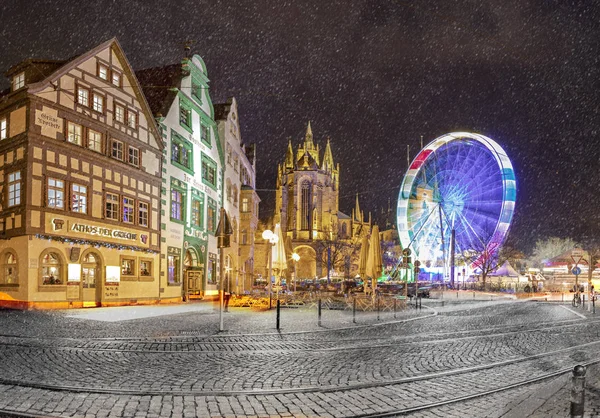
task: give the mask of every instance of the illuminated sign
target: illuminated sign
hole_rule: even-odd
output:
[[[118,266],[106,266],[106,283],[119,283],[120,281],[120,267]]]
[[[80,282],[81,280],[81,264],[68,264],[68,282]]]
[[[70,230],[82,233],[91,235],[95,235],[105,237],[110,237],[118,239],[129,240],[136,241],[139,234],[120,230],[97,226],[78,223],[73,223]]]

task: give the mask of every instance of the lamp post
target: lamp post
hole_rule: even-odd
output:
[[[269,259],[268,282],[269,302],[269,309],[271,309],[272,282],[272,262],[273,254],[272,256],[273,248],[278,242],[278,236],[271,231],[267,229],[267,230],[263,231],[262,236],[270,244],[268,257]]]
[[[297,263],[300,259],[300,255],[294,252],[295,253],[292,253],[292,258],[294,262],[294,278],[293,276],[294,282],[294,292],[296,292],[297,274]]]

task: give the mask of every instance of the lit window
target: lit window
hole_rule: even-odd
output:
[[[179,220],[179,221],[183,220],[183,195],[180,191],[176,190],[172,190],[171,195],[171,219]]]
[[[60,256],[56,253],[52,252],[48,252],[42,256],[41,265],[42,285],[59,285],[63,284],[63,278],[61,274],[62,269]]]
[[[4,274],[0,278],[0,284],[18,284],[17,263],[16,255],[12,252],[8,252],[3,256],[2,263],[2,272]]]
[[[127,115],[127,123],[130,128],[134,128],[134,130],[137,126],[137,114],[134,112],[128,110]]]
[[[77,102],[82,105],[87,106],[89,106],[89,90],[85,88],[81,87],[78,87],[77,92],[78,90],[77,98]]]
[[[202,203],[201,201],[196,199],[192,199],[191,216],[191,222],[192,226],[199,228],[203,227],[202,226]]]
[[[149,207],[148,203],[143,202],[139,202],[138,205],[138,223],[139,225],[144,227],[148,227],[148,217]]]
[[[245,213],[249,211],[249,202],[248,198],[243,198],[242,201],[242,206],[241,210],[244,214]]]
[[[87,187],[82,185],[72,184],[71,197],[71,208],[73,212],[83,213],[87,213]]]
[[[112,83],[114,86],[121,87],[121,74],[115,71],[113,71],[112,74]]]
[[[133,258],[127,258],[123,257],[121,260],[121,274],[125,276],[134,276],[135,274],[135,259]]]
[[[151,276],[152,270],[152,261],[150,260],[140,260],[140,276],[144,276],[146,277]]]
[[[123,161],[124,157],[124,146],[123,142],[113,139],[111,139],[111,156],[116,159]]]
[[[8,175],[8,207],[19,205],[20,204],[21,186],[21,178],[20,171],[16,171]]]
[[[5,117],[4,119],[0,119],[0,140],[6,139],[8,136],[7,124],[7,120]]]
[[[12,82],[13,91],[17,90],[25,86],[25,77],[24,72],[23,72],[13,77],[13,84]]]
[[[68,122],[67,127],[67,139],[68,141],[77,145],[81,145],[82,143],[82,126],[71,122]]]
[[[173,284],[180,283],[180,275],[179,271],[180,261],[180,256],[172,255],[167,256],[167,265],[168,273],[167,275],[169,284]]]
[[[98,66],[98,77],[104,80],[108,80],[108,68],[106,65],[100,64]]]
[[[139,167],[139,149],[132,147],[128,147],[128,163],[134,166]]]
[[[98,94],[94,93],[93,96],[93,110],[97,112],[102,113],[104,112],[104,97]]]
[[[172,163],[176,163],[188,169],[192,169],[192,145],[186,141],[180,136],[172,133],[171,152],[171,159]]]
[[[182,106],[180,106],[180,123],[190,128],[191,128],[191,110],[188,109]]]
[[[128,223],[133,223],[135,214],[134,213],[135,202],[134,199],[127,197],[123,197],[123,222]]]
[[[207,219],[207,230],[210,232],[214,233],[216,226],[216,209],[214,206],[210,205],[208,206]]]
[[[203,155],[202,158],[202,176],[203,182],[209,185],[215,189],[217,185],[216,180],[216,163],[209,158]]]
[[[64,181],[52,178],[48,178],[47,199],[47,206],[51,208],[58,209],[64,209],[65,187]]]
[[[125,123],[125,107],[117,104],[115,106],[115,120],[121,123]]]
[[[88,148],[92,150],[97,152],[101,152],[102,148],[102,136],[100,133],[90,129],[88,131]]]
[[[106,193],[105,202],[105,215],[106,219],[118,220],[119,208],[119,200],[118,195],[110,193]]]
[[[201,140],[206,143],[210,144],[209,132],[209,128],[206,125],[202,124],[201,127]]]

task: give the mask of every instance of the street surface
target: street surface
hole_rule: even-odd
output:
[[[10,416],[131,417],[355,417],[401,416],[424,417],[569,417],[571,371],[576,364],[587,365],[585,417],[600,416],[600,336],[600,320],[586,308],[574,308],[559,301],[524,301],[468,292],[446,292],[442,298],[423,300],[421,310],[413,308],[397,312],[357,312],[355,324],[351,311],[323,310],[320,327],[316,309],[282,309],[280,331],[275,330],[276,311],[258,311],[247,308],[231,308],[224,315],[225,332],[219,332],[219,313],[214,304],[205,302],[166,306],[141,306],[45,312],[0,311],[0,413]]]

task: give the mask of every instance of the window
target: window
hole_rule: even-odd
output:
[[[246,231],[245,229],[241,231],[241,244],[243,245],[247,245],[248,243],[247,237],[248,239],[247,229]]]
[[[68,121],[67,126],[67,139],[68,141],[77,145],[82,145],[82,126]]]
[[[123,161],[124,157],[124,143],[115,139],[111,139],[111,156],[116,159]]]
[[[21,182],[20,184],[21,178],[20,171],[16,171],[8,175],[8,207],[19,205],[20,204],[21,186]]]
[[[148,227],[148,217],[149,207],[148,203],[142,202],[138,202],[138,223],[139,225],[144,227]]]
[[[128,162],[129,164],[134,166],[139,167],[139,149],[137,148],[132,147],[128,147]]]
[[[134,223],[135,212],[134,210],[135,206],[135,202],[134,199],[127,197],[123,197],[123,222],[128,223]]]
[[[204,154],[202,157],[202,178],[203,182],[211,186],[212,188],[216,189],[217,184],[216,179],[216,163],[206,156]]]
[[[121,275],[126,276],[135,276],[136,272],[136,262],[135,258],[127,257],[121,257]]]
[[[214,233],[216,228],[216,202],[212,201],[212,199],[209,199],[209,203],[207,213],[207,229],[210,233]]]
[[[183,193],[178,190],[172,190],[171,195],[171,213],[170,218],[176,220],[183,221]]]
[[[191,225],[194,227],[198,228],[202,228],[202,212],[203,214],[202,207],[202,203],[199,199],[192,198],[191,206]]]
[[[171,133],[171,162],[176,165],[180,166],[182,168],[189,170],[193,170],[193,162],[192,153],[193,145],[180,135],[173,131]]]
[[[104,97],[96,93],[92,94],[93,100],[93,110],[100,113],[104,113]]]
[[[210,145],[210,141],[209,130],[208,126],[201,124],[201,140],[209,145]]]
[[[176,255],[168,255],[167,259],[168,279],[168,284],[176,284],[180,283],[180,256]]]
[[[142,259],[139,264],[140,264],[139,269],[139,275],[143,277],[150,277],[152,274],[152,260]]]
[[[78,103],[84,106],[89,106],[89,89],[79,86],[77,88],[77,103]]]
[[[109,74],[107,65],[102,64],[98,64],[98,77],[104,80],[108,80],[108,74]]]
[[[185,126],[189,128],[191,128],[192,124],[191,117],[191,111],[190,109],[185,107],[180,104],[180,124]]]
[[[138,117],[136,113],[132,111],[128,110],[127,113],[127,124],[129,127],[134,129],[137,128],[137,119]]]
[[[91,252],[86,254],[83,258],[82,263],[82,282],[83,288],[96,288],[96,278],[98,275],[99,262],[98,264],[99,257]]]
[[[216,254],[212,253],[209,253],[208,267],[207,272],[207,283],[210,284],[216,284],[217,282],[216,271],[217,273],[216,262]]]
[[[202,88],[199,84],[192,82],[192,95],[201,102],[202,92]]]
[[[302,182],[301,191],[301,230],[308,230],[310,225],[310,218],[311,202],[311,196],[310,183],[306,182]]]
[[[232,189],[231,184],[229,179],[227,179],[226,190],[227,201],[231,202],[232,198]]]
[[[64,181],[58,179],[50,178],[48,179],[47,200],[47,206],[51,208],[58,209],[64,209],[65,187]]]
[[[125,107],[121,105],[117,104],[115,104],[115,120],[121,123],[125,123]]]
[[[72,184],[71,189],[71,210],[74,212],[83,213],[87,213],[87,187],[82,185],[76,184]]]
[[[236,186],[234,186],[233,189],[233,203],[236,208],[238,205],[238,191]]]
[[[241,210],[243,213],[247,213],[249,210],[249,202],[248,198],[242,198],[242,205]]]
[[[226,146],[227,164],[231,165],[232,164],[231,159],[232,151],[231,146],[232,145],[228,144]]]
[[[234,156],[234,170],[237,174],[238,171],[239,163],[239,157],[237,153],[235,153]]]
[[[94,151],[98,152],[102,152],[102,134],[96,131],[89,129],[88,130],[88,148]]]
[[[105,202],[105,218],[107,219],[118,220],[119,210],[119,199],[118,195],[111,193],[106,193]]]
[[[6,139],[8,136],[8,126],[7,119],[5,118],[1,119],[0,120],[0,140]]]
[[[2,263],[1,270],[3,274],[0,278],[0,285],[5,284],[18,284],[17,264],[17,260],[16,255],[12,252],[6,252],[2,257]]]
[[[25,76],[24,72],[22,72],[13,77],[13,84],[12,82],[13,91],[17,90],[25,86]]]
[[[111,81],[114,86],[121,87],[122,78],[121,74],[113,70],[112,72],[112,76]]]
[[[61,273],[62,267],[61,259],[58,253],[50,251],[43,254],[41,258],[41,266],[42,285],[63,285],[63,278]]]

